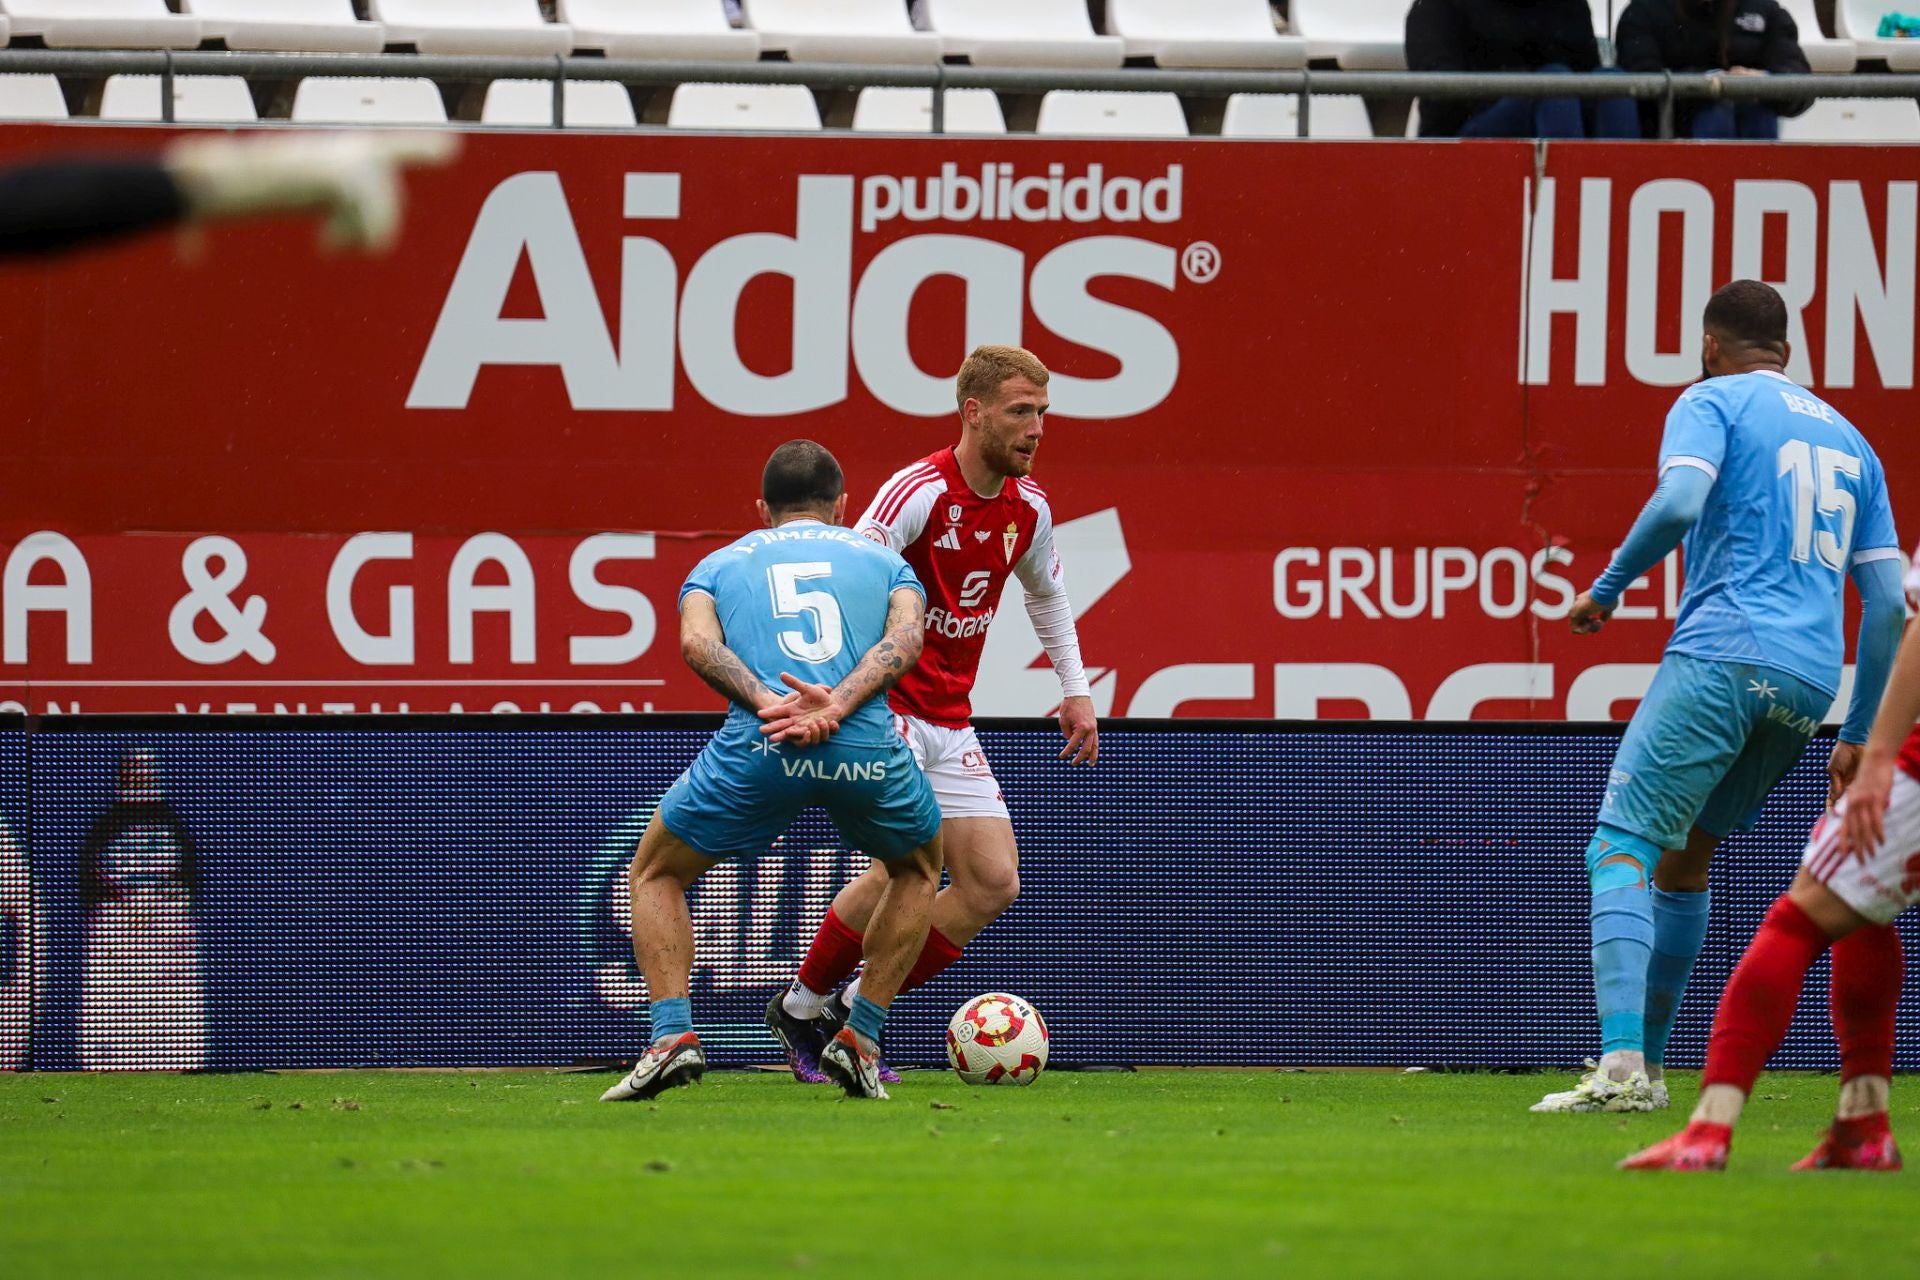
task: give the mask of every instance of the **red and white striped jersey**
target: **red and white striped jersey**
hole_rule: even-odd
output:
[[[1898,759],[1899,766],[1916,780],[1920,780],[1920,728],[1916,728],[1909,736],[1903,746]]]
[[[1008,478],[997,496],[984,497],[974,492],[963,477],[951,447],[898,471],[883,487],[855,526],[859,533],[900,553],[918,575],[927,593],[926,644],[921,660],[890,691],[889,702],[896,711],[945,727],[966,727],[971,715],[970,695],[988,631],[1009,573],[1018,573],[1029,596],[1046,596],[1064,590],[1048,504],[1041,488],[1025,478]]]

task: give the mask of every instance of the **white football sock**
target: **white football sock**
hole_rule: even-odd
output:
[[[825,994],[813,992],[796,980],[791,985],[782,1002],[785,1011],[792,1016],[805,1020],[812,1020],[819,1016],[827,998]]]
[[[1889,1110],[1890,1081],[1886,1076],[1862,1075],[1845,1081],[1841,1086],[1836,1114],[1836,1119],[1849,1120],[1885,1112]]]
[[[853,980],[845,989],[842,997],[845,1007],[850,1010],[859,991],[861,975],[856,975]]]
[[[1746,1101],[1746,1095],[1738,1087],[1728,1084],[1711,1084],[1703,1087],[1698,1103],[1691,1117],[1692,1121],[1732,1126],[1737,1122]]]
[[[1604,1054],[1598,1067],[1602,1075],[1614,1081],[1624,1081],[1637,1072],[1645,1072],[1644,1052],[1640,1051],[1624,1050],[1615,1050]]]

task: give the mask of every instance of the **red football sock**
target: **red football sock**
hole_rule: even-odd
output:
[[[922,951],[900,986],[900,993],[912,991],[955,963],[962,956],[962,947],[948,939],[936,929],[930,928]]]
[[[1895,1011],[1903,980],[1903,954],[1898,932],[1891,926],[1863,926],[1833,944],[1831,1012],[1841,1052],[1843,1081],[1862,1075],[1891,1076],[1894,1050]]]
[[[1769,1057],[1776,1050],[1788,1030],[1806,972],[1830,943],[1826,933],[1784,893],[1776,900],[1729,980],[1716,1012],[1702,1085],[1729,1084],[1749,1093]]]
[[[823,920],[797,974],[799,983],[808,990],[821,995],[831,992],[854,973],[861,963],[863,952],[863,934],[854,931],[830,908]]]

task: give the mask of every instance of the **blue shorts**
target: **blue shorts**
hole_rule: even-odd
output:
[[[884,861],[901,857],[931,841],[942,821],[932,789],[903,740],[891,736],[878,746],[847,745],[835,740],[809,748],[771,743],[750,728],[746,736],[723,731],[715,737],[663,797],[658,812],[667,829],[702,855],[717,859],[765,852],[805,808],[822,806],[849,847]]]
[[[1683,848],[1692,827],[1720,837],[1750,825],[1757,818],[1768,793],[1795,762],[1833,704],[1834,696],[1792,675],[1768,667],[1668,654],[1624,735],[1610,773],[1599,822],[1636,834],[1666,849]]]

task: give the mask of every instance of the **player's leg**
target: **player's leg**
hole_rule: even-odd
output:
[[[1710,906],[1708,869],[1713,850],[1725,836],[1753,825],[1774,788],[1805,752],[1806,745],[1832,700],[1831,695],[1786,673],[1762,667],[1732,666],[1730,670],[1750,724],[1745,744],[1702,806],[1684,851],[1668,853],[1656,870],[1653,900],[1655,929],[1654,952],[1649,965],[1645,1036],[1649,1076],[1664,1085],[1664,1053],[1694,963],[1704,941]]]
[[[1625,1169],[1717,1170],[1725,1167],[1733,1127],[1764,1065],[1786,1036],[1807,972],[1836,937],[1842,937],[1860,922],[1860,917],[1803,867],[1790,890],[1776,900],[1730,978],[1716,1012],[1699,1099],[1688,1126],[1680,1133],[1620,1162]]]
[[[826,800],[828,812],[846,841],[873,852],[888,883],[863,932],[864,988],[849,1001],[845,1022],[820,1053],[819,1067],[850,1096],[887,1097],[881,1077],[880,1040],[888,1010],[923,947],[942,873],[942,822],[933,790],[903,745],[880,781],[839,784]]]
[[[1590,883],[1591,957],[1603,1045],[1599,1063],[1575,1088],[1545,1096],[1534,1111],[1652,1110],[1656,1100],[1645,1070],[1645,1013],[1648,970],[1655,937],[1651,881],[1666,848],[1684,848],[1696,814],[1744,745],[1748,725],[1744,713],[1733,702],[1727,665],[1669,654],[1630,723],[1611,767],[1596,829],[1585,856]]]
[[[651,1098],[669,1087],[697,1082],[704,1070],[705,1059],[692,1025],[689,985],[694,953],[694,936],[686,894],[693,881],[717,864],[672,833],[657,811],[644,833],[629,871],[635,960],[645,978],[650,1001],[651,1041],[629,1074],[602,1095],[602,1101],[621,1101]]]
[[[1723,1167],[1733,1127],[1761,1070],[1786,1033],[1807,971],[1830,944],[1835,954],[1833,1014],[1842,1049],[1843,1083],[1835,1126],[1799,1168],[1897,1168],[1899,1157],[1885,1123],[1885,1080],[1891,1069],[1893,1016],[1901,982],[1898,942],[1889,925],[1920,893],[1920,881],[1908,870],[1920,855],[1920,783],[1896,773],[1883,845],[1862,855],[1841,848],[1839,816],[1828,815],[1814,828],[1792,887],[1774,905],[1737,966],[1717,1009],[1700,1098],[1688,1129],[1622,1163],[1627,1168],[1709,1169]]]
[[[960,960],[963,948],[1016,900],[1020,890],[1018,846],[1000,788],[972,729],[956,730],[927,726],[941,741],[925,753],[927,776],[940,805],[948,882],[936,900],[926,941],[901,990],[911,992]],[[850,1001],[862,981],[857,979],[841,999]]]
[[[1651,898],[1654,926],[1652,952],[1648,965],[1644,1036],[1646,1069],[1653,1085],[1656,1107],[1667,1105],[1664,1064],[1665,1050],[1690,973],[1703,946],[1709,918],[1711,898],[1709,875],[1711,859],[1722,837],[1695,826],[1683,848],[1667,850],[1655,868]]]
[[[819,1033],[807,1026],[822,1017],[828,997],[860,968],[863,952],[863,934],[890,881],[877,860],[838,892],[818,928],[795,977],[786,992],[769,1005],[766,1019],[785,1044],[791,1036],[795,1043],[810,1043]],[[893,719],[915,767],[924,773],[929,766],[928,747],[937,745],[926,731],[932,727],[910,718],[896,715]],[[796,1077],[805,1082],[817,1082],[818,1072],[810,1070],[789,1044],[789,1061]]]

